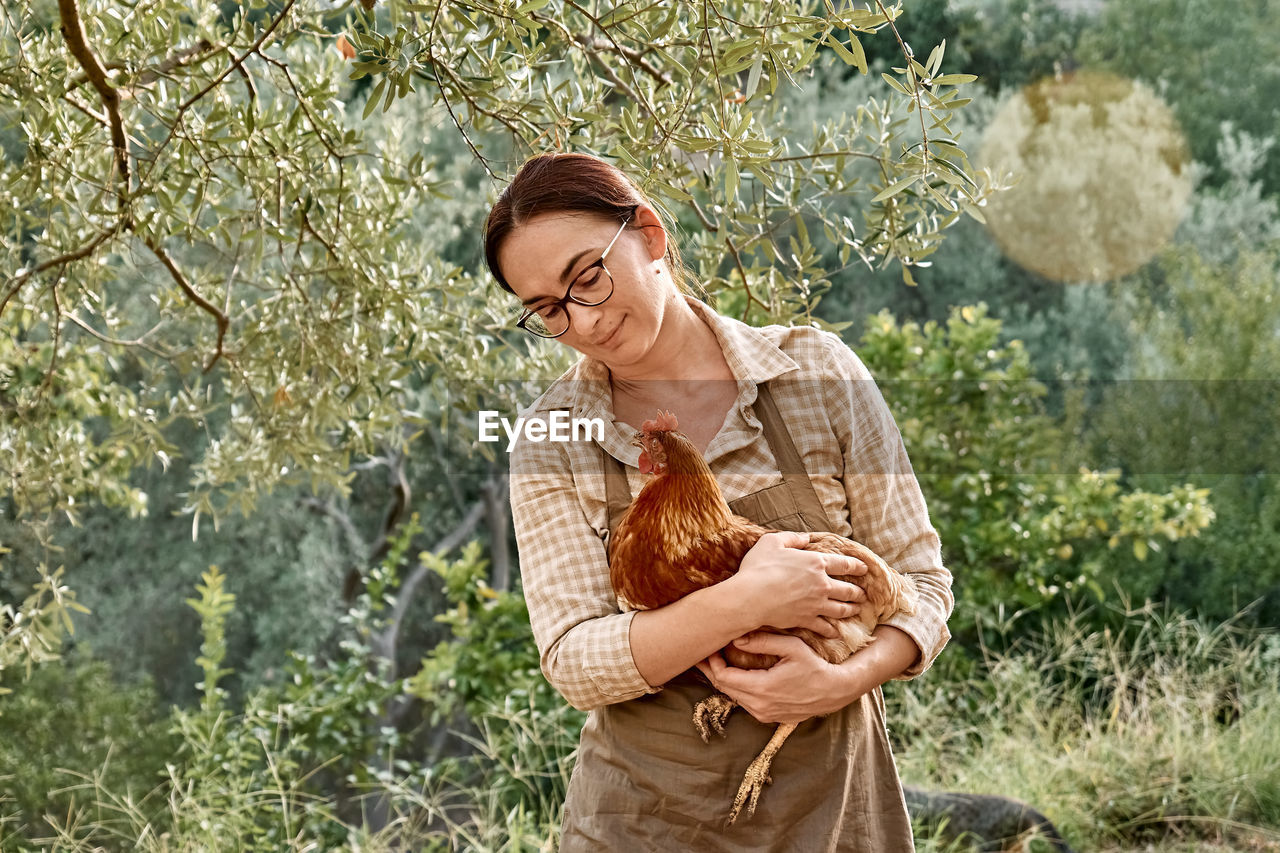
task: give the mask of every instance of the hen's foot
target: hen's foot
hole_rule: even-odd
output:
[[[694,705],[693,722],[705,744],[710,742],[710,732],[713,728],[722,738],[725,733],[725,724],[736,703],[723,694],[715,693]]]
[[[733,825],[745,805],[748,819],[753,816],[760,796],[766,784],[771,784],[772,780],[769,772],[773,755],[761,754],[749,766],[735,798],[732,810],[728,821],[729,825]]]

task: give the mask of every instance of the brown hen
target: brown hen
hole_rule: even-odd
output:
[[[743,557],[769,529],[732,513],[710,469],[696,448],[679,430],[673,414],[659,411],[657,419],[645,422],[633,441],[641,450],[639,464],[641,472],[654,475],[636,496],[612,537],[610,548],[611,582],[622,603],[634,609],[660,608],[696,590],[721,582],[736,573]],[[828,619],[840,633],[834,640],[800,627],[775,632],[799,637],[827,661],[838,664],[873,640],[872,629],[896,613],[911,613],[915,599],[914,585],[864,545],[832,533],[810,533],[806,550],[853,556],[867,565],[867,573],[856,581],[867,593],[857,615],[843,619]],[[732,807],[728,823],[734,823],[744,806],[751,817],[765,784],[771,782],[769,770],[773,757],[797,724],[782,724],[747,770]],[[723,694],[716,693],[694,706],[694,724],[706,743],[712,728],[723,736],[725,722],[736,703]],[[723,649],[725,660],[733,666],[756,669],[771,667],[779,658],[743,652],[731,644]]]

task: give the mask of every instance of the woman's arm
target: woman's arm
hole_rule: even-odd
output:
[[[829,336],[823,381],[825,404],[840,449],[852,537],[871,548],[895,569],[907,575],[919,591],[914,613],[897,615],[875,629],[876,641],[839,665],[830,665],[797,638],[756,634],[744,639],[741,647],[749,652],[780,655],[780,662],[767,670],[745,670],[729,667],[717,653],[698,666],[722,690],[763,721],[794,721],[839,709],[888,680],[914,678],[927,669],[951,636],[945,625],[953,606],[950,572],[943,567],[940,544],[893,418],[872,378],[857,356],[835,336]]]
[[[874,380],[857,355],[832,334],[825,371],[831,421],[843,453],[843,481],[847,496],[851,537],[871,548],[893,568],[905,574],[916,586],[918,597],[913,613],[895,615],[885,623],[909,635],[919,650],[918,658],[893,678],[906,679],[917,677],[930,666],[951,637],[946,624],[954,606],[951,574],[943,565],[940,540],[929,518],[923,494],[913,470],[896,423]]]
[[[609,579],[604,545],[583,511],[570,455],[583,470],[593,461],[586,455],[599,450],[574,443],[519,442],[512,448],[510,498],[524,594],[544,676],[576,709],[587,710],[657,691],[638,672],[631,654],[629,635],[634,613],[620,613]]]

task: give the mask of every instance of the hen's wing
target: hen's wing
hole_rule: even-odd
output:
[[[810,542],[806,549],[826,553],[836,553],[855,557],[867,565],[867,574],[855,578],[854,582],[866,591],[867,599],[858,618],[870,629],[897,613],[914,613],[917,592],[914,585],[904,574],[893,569],[876,553],[861,543],[830,533],[810,533]]]

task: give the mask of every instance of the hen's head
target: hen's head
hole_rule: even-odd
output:
[[[670,412],[660,411],[655,419],[645,421],[634,437],[633,443],[641,449],[638,465],[642,473],[666,474],[670,462],[668,454],[674,436],[687,441],[678,431],[678,423],[676,417]]]

